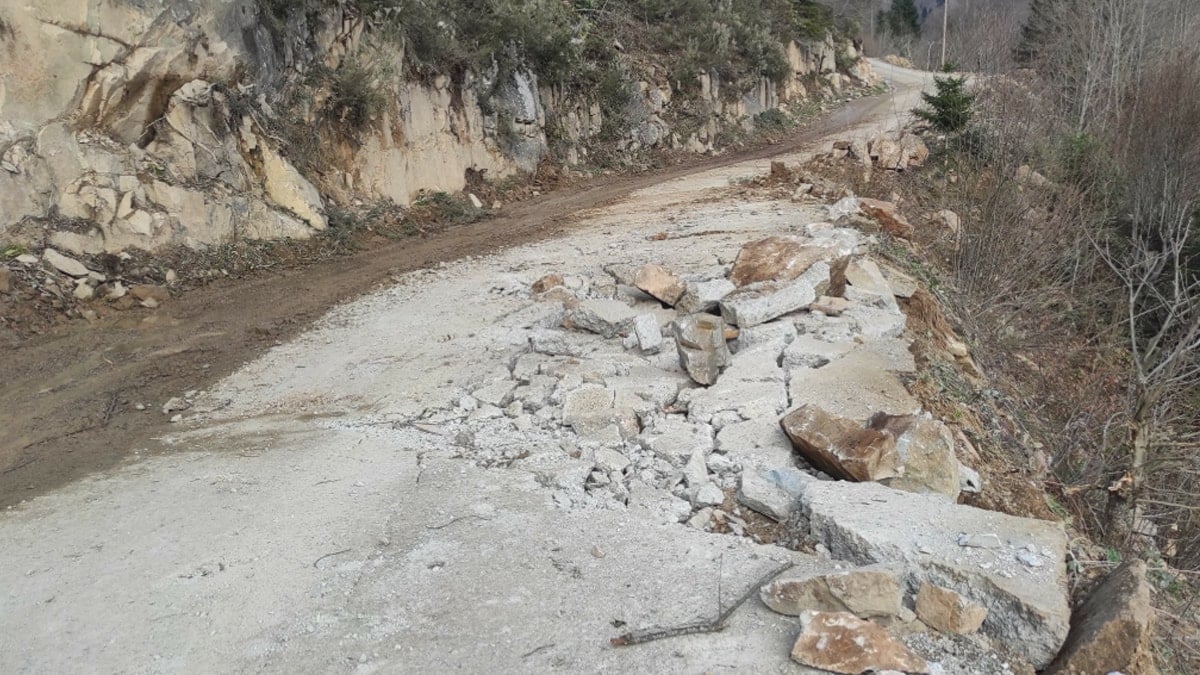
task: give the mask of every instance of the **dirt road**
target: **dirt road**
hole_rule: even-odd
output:
[[[204,389],[271,347],[298,334],[330,308],[389,282],[392,275],[550,238],[571,230],[584,212],[604,206],[643,188],[716,168],[794,152],[853,125],[902,113],[909,106],[894,93],[852,102],[808,126],[787,141],[749,151],[696,160],[664,170],[635,175],[596,178],[585,187],[568,189],[509,206],[499,216],[427,238],[414,238],[309,267],[248,279],[224,280],[191,292],[156,311],[135,311],[92,324],[76,322],[0,355],[0,509],[122,462],[137,450],[158,447],[151,440],[170,428],[160,409],[165,401],[187,390]],[[877,68],[891,77],[913,78],[878,63]]]
[[[726,284],[727,267],[747,242],[782,233],[800,235],[834,259],[869,250],[865,234],[830,224],[827,204],[727,189],[738,179],[764,174],[772,159],[800,162],[824,141],[873,135],[901,122],[924,78],[903,74],[897,94],[852,105],[788,144],[646,176],[615,178],[511,208],[500,219],[283,276],[207,288],[132,321],[65,333],[26,348],[4,367],[17,387],[4,390],[5,432],[23,443],[3,480],[9,500],[42,493],[0,514],[0,672],[584,672],[810,672],[789,660],[797,622],[750,599],[763,580],[786,570],[828,570],[831,562],[744,534],[776,524],[738,504],[745,476],[800,476],[778,417],[790,407],[818,402],[836,414],[909,413],[920,407],[902,383],[916,368],[904,331],[906,319],[881,278],[879,299],[855,302],[838,317],[796,311],[744,329],[716,385],[700,388],[684,373],[671,335],[637,344],[564,327],[564,304],[532,297],[531,282],[553,272],[597,314],[618,313],[661,329],[687,317],[616,282],[614,267],[665,262],[692,284]],[[1022,572],[1021,596],[1066,611],[1065,572],[1065,563]],[[931,532],[939,523],[909,516],[879,529],[911,542],[928,539],[935,555],[961,558],[956,532]],[[973,652],[941,655],[944,672],[1000,673]],[[177,424],[164,424],[161,402],[184,394],[195,402]],[[649,634],[670,638],[621,647]],[[968,529],[996,531],[991,520]],[[91,412],[93,430],[76,421]]]

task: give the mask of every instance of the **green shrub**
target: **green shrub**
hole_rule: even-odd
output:
[[[754,121],[755,129],[764,132],[779,132],[787,130],[793,126],[793,121],[784,113],[778,109],[770,109],[755,116]]]
[[[922,98],[929,107],[915,109],[912,114],[929,122],[937,129],[950,133],[961,131],[967,127],[972,115],[972,108],[975,97],[965,90],[966,77],[934,77],[936,94],[923,93]]]
[[[350,131],[360,131],[369,126],[372,120],[383,112],[387,104],[387,96],[378,80],[379,76],[374,69],[354,60],[348,60],[330,74],[329,90],[330,94],[324,104],[323,113],[328,120]]]

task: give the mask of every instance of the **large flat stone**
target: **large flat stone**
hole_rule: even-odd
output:
[[[954,591],[988,610],[982,630],[999,646],[1039,668],[1045,668],[1057,654],[1068,634],[1070,613],[1065,560],[1067,541],[1062,524],[1023,518],[951,503],[940,496],[902,492],[874,483],[829,482],[812,479],[802,483],[795,519],[801,529],[830,550],[834,557],[862,564],[903,563],[908,592],[916,592],[923,581]],[[959,534],[990,539],[996,546],[989,548],[958,545]],[[1036,559],[1041,565],[1032,567],[1017,557]]]

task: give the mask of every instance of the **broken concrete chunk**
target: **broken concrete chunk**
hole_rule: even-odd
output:
[[[587,338],[583,336],[562,331],[542,328],[537,328],[530,332],[530,344],[533,351],[539,354],[550,356],[562,356],[579,357],[595,350],[594,338]]]
[[[901,476],[901,461],[894,438],[888,434],[874,429],[866,428],[852,420],[835,416],[813,405],[805,405],[781,419],[781,426],[799,452],[817,468],[836,478],[853,481],[875,481]]]
[[[880,626],[845,612],[809,612],[799,615],[802,629],[792,649],[792,659],[803,665],[845,675],[861,675],[865,673],[891,670],[907,673],[929,673],[928,664]]]
[[[660,458],[665,460],[675,466],[681,465],[696,452],[706,456],[714,450],[714,442],[712,428],[708,425],[686,422],[672,416],[665,419],[661,419],[650,429],[642,435],[642,445]]]
[[[657,317],[652,314],[642,314],[635,318],[633,326],[639,348],[646,353],[657,353],[663,346],[663,335]]]
[[[894,565],[872,565],[852,569],[809,573],[775,579],[760,590],[761,600],[772,610],[785,615],[798,616],[807,611],[848,612],[860,618],[893,617],[901,615],[903,592],[900,576],[902,569]]]
[[[740,504],[774,520],[778,522],[785,522],[791,514],[792,506],[795,496],[757,470],[748,468],[741,473],[737,499]]]
[[[729,277],[734,285],[740,288],[751,284],[770,281],[783,282],[795,279],[804,273],[815,263],[830,257],[830,252],[826,249],[811,246],[804,240],[797,237],[778,236],[755,241],[743,246],[736,259]]]
[[[801,530],[830,550],[833,557],[862,564],[886,562],[903,563],[906,571],[905,582],[909,592],[917,591],[922,581],[955,591],[988,610],[982,632],[1037,668],[1045,668],[1055,656],[1067,635],[1070,612],[1067,594],[1066,537],[1062,524],[1011,516],[948,502],[942,496],[902,492],[874,483],[829,482],[813,479],[803,482],[793,518]],[[958,545],[954,533],[991,534],[998,549],[977,549]],[[1029,569],[1015,559],[1014,553],[1031,545],[1045,554],[1046,565]]]
[[[1146,564],[1137,559],[1115,570],[1089,596],[1072,617],[1070,632],[1063,650],[1045,672],[1049,675],[1082,675],[1096,673],[1156,674],[1152,643],[1154,612],[1151,602],[1151,590],[1146,577]]]
[[[725,496],[722,490],[712,482],[706,482],[696,490],[692,499],[693,505],[698,507],[717,506],[724,502]]]
[[[711,385],[716,382],[722,369],[729,364],[731,356],[725,338],[726,324],[721,318],[705,314],[695,314],[678,319],[674,324],[677,348],[681,364],[690,377],[696,382],[703,385]]]
[[[685,291],[675,307],[682,312],[691,313],[708,312],[717,308],[721,300],[727,295],[735,290],[736,286],[727,279],[721,278],[707,281],[687,283]]]
[[[498,380],[473,392],[473,397],[481,402],[502,408],[508,405],[512,400],[512,394],[517,385],[516,381],[508,380]]]
[[[73,258],[62,254],[51,248],[46,248],[43,252],[42,259],[61,273],[76,277],[86,277],[90,271],[84,264]]]
[[[698,488],[709,482],[709,476],[707,468],[706,455],[703,451],[697,451],[690,456],[685,466],[683,474],[685,481],[690,488]]]
[[[568,313],[566,321],[576,328],[598,334],[606,338],[612,338],[620,334],[626,334],[631,331],[637,314],[630,306],[618,300],[606,299],[592,299],[581,302],[579,306]]]
[[[635,436],[640,432],[640,424],[635,412],[629,409],[615,407],[615,391],[598,385],[586,385],[567,394],[564,401],[562,421],[564,425],[569,426],[578,434],[584,438],[606,444],[614,444]]]
[[[745,286],[725,297],[720,304],[722,315],[728,322],[743,328],[759,325],[781,316],[807,307],[828,288],[830,272],[829,264],[821,261],[813,264],[802,274],[792,280],[781,282],[759,282]]]
[[[931,492],[945,495],[956,500],[960,491],[960,466],[956,457],[954,436],[945,424],[927,417],[914,415],[894,416],[881,414],[873,417],[869,423],[871,428],[891,435],[895,440],[896,449],[903,467],[903,475],[882,481],[891,487],[911,492]]]
[[[596,450],[594,457],[595,466],[600,469],[607,472],[619,472],[625,469],[631,462],[625,455],[615,450],[608,448],[601,448]]]
[[[923,582],[916,598],[916,614],[921,621],[930,627],[941,632],[966,635],[976,632],[982,625],[988,614],[987,609],[954,591]]]
[[[685,291],[685,284],[679,277],[661,265],[652,264],[641,267],[634,278],[634,286],[657,299],[671,306],[676,305]]]

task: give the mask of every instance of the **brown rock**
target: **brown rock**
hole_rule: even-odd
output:
[[[959,463],[955,451],[955,438],[947,426],[939,421],[915,415],[893,416],[879,414],[871,419],[869,427],[894,437],[896,450],[903,468],[902,475],[880,481],[890,487],[909,492],[943,494],[957,500],[960,489]]]
[[[129,288],[129,294],[134,298],[144,303],[147,301],[153,301],[156,306],[170,299],[170,292],[165,286],[149,285],[141,284],[143,285],[134,285]]]
[[[543,277],[534,282],[531,287],[532,292],[537,295],[545,293],[551,289],[564,286],[564,278],[558,274],[551,274]]]
[[[806,405],[790,413],[781,420],[781,426],[799,452],[817,468],[836,478],[854,481],[875,481],[901,476],[901,461],[894,438],[889,434],[862,426],[852,420],[835,416],[811,405]]]
[[[1049,675],[1090,675],[1096,673],[1122,672],[1131,675],[1154,675],[1158,672],[1154,664],[1151,641],[1154,615],[1151,603],[1151,591],[1146,578],[1146,564],[1139,560],[1127,564],[1111,573],[1072,616],[1070,632],[1063,648],[1056,659],[1045,672]]]
[[[678,303],[686,288],[685,283],[673,273],[661,265],[652,264],[641,267],[635,277],[633,285],[650,295],[667,304],[673,306]]]
[[[828,256],[828,249],[809,246],[798,238],[781,236],[762,239],[745,245],[739,253],[730,276],[731,281],[739,288],[755,283],[771,281],[786,282],[798,278],[814,264]]]
[[[810,305],[810,310],[834,317],[839,316],[849,308],[850,304],[846,299],[838,297],[822,296]]]
[[[912,234],[912,226],[892,203],[863,197],[860,201],[860,210],[866,215],[876,220],[884,231],[898,238],[909,238]]]
[[[845,256],[830,263],[830,284],[826,294],[831,297],[843,297],[847,283],[846,273],[848,266],[852,259],[852,256]]]
[[[782,181],[784,182],[791,181],[793,177],[793,172],[788,168],[784,162],[776,161],[772,161],[770,169],[770,178],[775,181]]]
[[[940,632],[966,635],[973,633],[981,627],[988,614],[987,609],[952,590],[946,589],[927,583],[922,583],[916,598],[916,615],[923,623]]]
[[[0,293],[8,293],[11,289],[11,272],[6,266],[0,266]]]
[[[911,134],[905,134],[900,140],[900,147],[907,165],[910,167],[915,166],[921,166],[928,159],[930,152],[926,144],[918,136]]]
[[[801,615],[802,630],[792,649],[792,659],[804,665],[841,674],[852,675],[889,670],[923,674],[929,672],[928,664],[880,626],[847,613],[810,612]]]
[[[902,612],[902,592],[897,569],[886,565],[874,565],[848,570],[840,570],[829,573],[815,573],[777,579],[764,586],[760,591],[761,600],[772,610],[785,615],[798,616],[808,611],[849,612],[861,618],[899,616]]]

